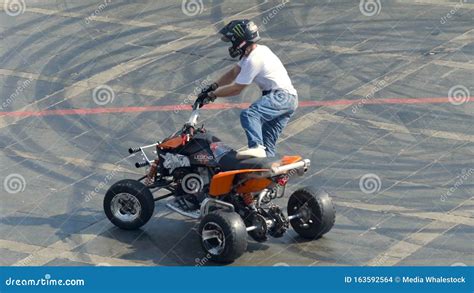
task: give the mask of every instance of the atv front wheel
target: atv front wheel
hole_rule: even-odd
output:
[[[213,261],[223,263],[232,262],[243,254],[247,247],[247,234],[246,227],[240,216],[236,212],[216,211],[208,214],[202,219],[199,227],[199,231],[202,247],[208,258]]]
[[[140,182],[135,180],[125,179],[113,184],[106,193],[103,204],[105,213],[107,217],[113,224],[122,229],[131,230],[137,229],[147,223],[153,214],[154,208],[154,201],[153,196],[149,189],[145,185]]]
[[[322,236],[331,230],[335,222],[335,209],[331,199],[328,193],[324,191],[315,191],[311,188],[304,188],[296,191],[290,196],[287,207],[288,215],[291,218],[290,223],[294,230],[302,237],[308,239],[315,239]]]

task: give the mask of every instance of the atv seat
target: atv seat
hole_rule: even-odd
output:
[[[254,158],[238,159],[236,156],[237,153],[235,151],[231,151],[225,155],[219,160],[219,164],[222,171],[228,171],[246,169],[271,169],[272,164],[279,160],[276,158]]]

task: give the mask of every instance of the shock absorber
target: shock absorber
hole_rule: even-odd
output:
[[[147,186],[149,186],[153,184],[156,176],[157,171],[157,167],[159,163],[159,159],[155,159],[151,164],[149,171],[145,179],[144,184]]]

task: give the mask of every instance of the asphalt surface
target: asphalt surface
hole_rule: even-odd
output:
[[[473,126],[474,58],[473,1],[422,0],[414,1],[372,1],[376,6],[359,6],[358,1],[195,1],[187,7],[176,1],[78,1],[28,1],[15,7],[3,0],[0,13],[0,181],[0,265],[210,265],[201,250],[195,222],[173,213],[159,203],[150,222],[139,231],[123,231],[116,228],[106,219],[102,209],[103,194],[112,183],[123,178],[138,178],[143,172],[132,167],[137,158],[128,156],[128,147],[151,143],[168,135],[184,123],[190,112],[172,105],[187,105],[195,89],[203,82],[213,80],[225,67],[235,63],[227,57],[227,45],[219,43],[215,33],[228,19],[251,18],[262,27],[263,40],[284,62],[299,93],[300,106],[282,136],[278,149],[280,154],[298,154],[312,160],[312,168],[305,176],[291,181],[288,193],[307,185],[326,189],[333,197],[337,212],[336,224],[332,231],[317,241],[303,241],[292,229],[283,237],[259,244],[249,240],[249,250],[233,265],[330,265],[474,265],[474,130]],[[240,108],[217,107],[202,112],[202,121],[225,142],[237,148],[244,147],[245,137],[238,120]],[[216,103],[248,103],[258,99],[258,90],[252,86],[243,95]]]

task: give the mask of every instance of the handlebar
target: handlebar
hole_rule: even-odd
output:
[[[199,107],[198,99],[197,98],[192,107],[193,111],[196,110],[197,110],[201,107]]]
[[[135,165],[136,168],[141,168],[149,165],[149,162],[147,161],[143,161],[145,162],[136,162]]]
[[[196,100],[193,105],[192,109],[193,109],[190,117],[187,123],[187,125],[194,126],[198,123],[197,122],[199,115],[199,111],[200,107],[198,101],[199,100]]]
[[[141,149],[140,147],[132,148],[133,147],[129,148],[129,150],[128,150],[130,154],[136,153],[142,150]]]

